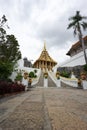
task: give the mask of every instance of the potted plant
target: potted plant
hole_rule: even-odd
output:
[[[56,78],[59,79],[60,79],[60,72],[56,72]]]
[[[29,73],[25,72],[23,77],[25,78],[23,79],[27,79],[28,78],[28,74]]]
[[[86,80],[87,73],[85,71],[81,72],[81,76],[80,74],[82,80]]]
[[[48,78],[48,73],[46,71],[44,74],[44,78]]]

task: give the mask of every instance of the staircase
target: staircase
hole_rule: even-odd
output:
[[[41,71],[41,77],[40,75],[39,82],[35,85],[33,86],[35,87],[43,87],[44,85],[44,84],[43,71],[42,73]],[[48,87],[56,87],[56,85],[48,75]]]
[[[33,86],[36,87],[43,87],[44,80],[43,79],[43,73],[41,71],[41,75],[37,84]]]
[[[49,75],[48,77],[48,87],[58,87],[56,85],[50,77]]]

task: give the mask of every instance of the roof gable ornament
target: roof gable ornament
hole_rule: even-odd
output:
[[[44,49],[42,50],[46,51],[46,41],[44,39]]]

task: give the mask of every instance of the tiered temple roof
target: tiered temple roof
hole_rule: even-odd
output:
[[[44,47],[41,53],[39,58],[35,61],[34,66],[34,67],[43,69],[43,68],[47,69],[46,68],[49,70],[51,70],[53,66],[54,66],[58,63],[52,59],[48,53],[46,49],[46,43],[44,43]]]

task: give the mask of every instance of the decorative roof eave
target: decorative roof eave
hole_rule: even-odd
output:
[[[40,57],[36,60],[34,64],[35,64],[40,61],[44,61],[52,63],[54,63],[56,66],[57,62],[52,59],[49,55],[46,49],[46,43],[44,41],[44,46],[43,50],[40,55]]]
[[[68,55],[70,56],[70,51],[69,51],[65,54]]]
[[[74,43],[70,49],[66,54],[66,55],[70,55],[71,51],[75,50],[76,49],[82,44],[78,41],[77,43],[76,41],[75,45]],[[84,41],[87,41],[87,36],[86,36],[82,39],[84,39]],[[84,43],[85,43],[85,42],[84,42]]]
[[[34,63],[35,65],[36,62],[43,61],[49,62],[57,64],[57,62],[55,61],[46,60],[42,59],[37,59]]]

